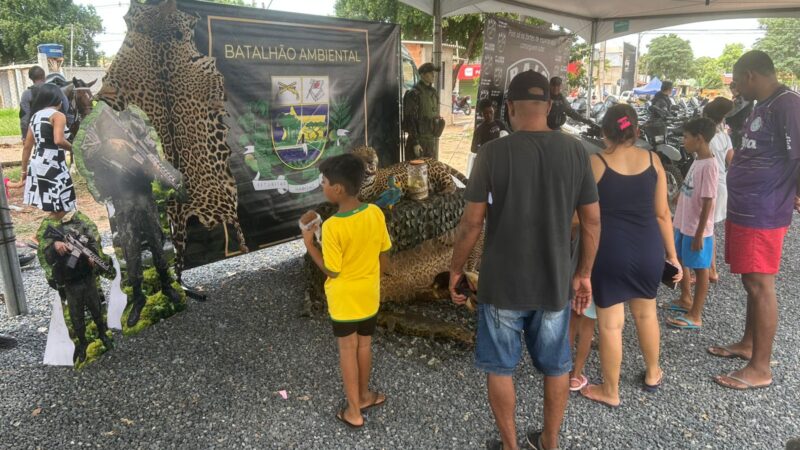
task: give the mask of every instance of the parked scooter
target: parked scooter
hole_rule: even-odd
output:
[[[455,91],[452,95],[452,113],[462,112],[466,115],[470,115],[472,113],[471,96],[467,95],[460,98]]]

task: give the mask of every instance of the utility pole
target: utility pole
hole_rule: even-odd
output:
[[[28,311],[16,247],[16,239],[6,196],[5,184],[0,182],[0,218],[0,269],[4,290],[4,298],[8,315],[13,316],[29,313]],[[0,180],[3,179],[2,166],[0,166]]]
[[[70,66],[74,68],[74,24],[70,24],[71,29],[70,34]]]
[[[434,27],[433,40],[433,50],[432,54],[433,58],[432,64],[439,70],[436,74],[434,85],[441,104],[444,71],[442,70],[442,25],[441,4],[442,0],[434,0],[433,5],[433,23]],[[438,160],[439,154],[439,139],[437,136],[434,141],[434,159]],[[441,114],[441,106],[439,111],[437,111],[437,116]]]
[[[604,89],[606,74],[606,48],[607,42],[603,41],[601,44],[601,51],[599,63],[600,63],[599,72],[599,88],[597,97],[599,102],[602,102],[604,99]]]
[[[635,56],[634,73],[634,81],[632,89],[635,89],[637,86],[637,82],[639,74],[639,59],[641,54],[640,50],[642,35],[642,33],[637,33],[637,43]]]

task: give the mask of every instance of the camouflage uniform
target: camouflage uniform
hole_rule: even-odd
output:
[[[106,334],[107,328],[102,304],[104,296],[99,284],[97,274],[112,279],[113,274],[104,272],[98,267],[92,266],[86,256],[81,255],[74,267],[70,268],[67,264],[71,254],[59,255],[54,246],[56,239],[44,236],[49,225],[65,234],[69,234],[85,239],[84,245],[113,267],[110,258],[102,253],[99,233],[95,224],[81,212],[76,211],[69,213],[62,219],[44,218],[37,233],[39,241],[37,254],[49,285],[58,291],[62,299],[66,304],[72,326],[72,337],[77,338],[79,342],[73,355],[73,362],[79,362],[85,359],[88,344],[86,336],[85,310],[88,309],[97,327],[98,335],[107,349],[111,349],[111,342]]]
[[[436,128],[436,123],[439,116],[439,97],[436,88],[420,80],[414,87],[406,93],[403,99],[403,128],[408,134],[405,151],[406,160],[416,159],[421,157],[436,158],[435,150]],[[418,143],[422,148],[422,155],[416,155],[413,148]]]
[[[161,292],[177,305],[182,299],[172,285],[173,280],[163,251],[164,237],[152,189],[152,181],[160,177],[136,161],[134,155],[136,148],[146,153],[158,155],[156,142],[150,135],[150,130],[144,120],[137,113],[126,109],[118,114],[118,120],[112,120],[108,117],[100,117],[93,125],[91,135],[88,131],[81,147],[83,161],[94,174],[92,188],[94,197],[110,201],[115,209],[111,219],[115,233],[115,243],[123,250],[128,282],[132,289],[132,305],[126,325],[131,328],[138,322],[140,314],[146,303],[146,298],[142,290],[143,274],[141,258],[143,242],[150,249],[154,266],[158,273],[161,284]],[[164,170],[170,170],[175,178],[180,178],[180,173],[167,163],[162,163]],[[101,108],[111,108],[102,104]]]

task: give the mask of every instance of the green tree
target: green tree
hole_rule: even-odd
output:
[[[36,60],[37,44],[56,43],[64,45],[66,64],[69,64],[69,51],[71,26],[74,26],[74,55],[76,64],[87,60],[96,61],[98,56],[94,37],[102,31],[102,22],[93,6],[76,6],[72,0],[1,0],[0,5],[0,63],[6,64],[15,62],[19,63]]]
[[[570,57],[568,61],[578,63],[578,70],[576,74],[568,73],[567,76],[567,83],[570,89],[580,88],[587,86],[587,71],[588,59],[591,53],[590,45],[584,41],[578,43],[577,36],[573,39],[573,43],[570,50]]]
[[[663,80],[675,80],[689,78],[694,70],[694,62],[693,53],[689,41],[682,39],[675,34],[670,34],[665,36],[661,36],[654,39],[648,45],[648,51],[645,59],[646,61],[645,72],[651,76],[656,76]]]
[[[778,18],[771,19],[759,19],[760,27],[765,30],[765,36],[756,42],[755,48],[764,51],[769,54],[773,61],[781,79],[792,84],[796,84],[796,79],[800,77],[800,19]]]
[[[732,72],[733,64],[741,57],[744,52],[744,45],[740,43],[734,43],[732,44],[726,44],[721,55],[718,59],[721,68],[724,72],[728,73]]]
[[[431,16],[415,8],[401,3],[397,0],[336,0],[334,8],[337,17],[396,23],[401,25],[402,38],[410,40],[428,40],[432,39],[433,21]],[[443,22],[443,35],[445,26]]]
[[[709,57],[700,57],[695,60],[695,68],[694,77],[696,78],[698,85],[697,87],[705,89],[718,89],[723,87],[722,75],[725,73],[722,65],[718,59]]]
[[[336,0],[335,7],[335,12],[338,17],[396,23],[401,25],[402,38],[409,40],[432,40],[433,34],[433,20],[432,16],[420,10],[402,3],[398,0]],[[467,61],[474,61],[482,54],[483,46],[483,33],[484,21],[481,14],[470,14],[443,18],[442,23],[443,43],[465,47],[464,53],[460,55]],[[530,25],[543,26],[548,23],[535,18],[525,18],[524,22]],[[515,14],[499,14],[499,16],[517,20],[519,16]],[[454,84],[456,79],[456,75],[461,66],[460,62],[454,69]]]

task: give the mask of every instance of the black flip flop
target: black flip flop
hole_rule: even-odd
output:
[[[386,402],[387,398],[388,397],[384,394],[376,391],[375,396],[375,401],[374,401],[369,405],[362,407],[361,410],[362,413],[370,409],[370,408],[377,407],[382,405]],[[383,400],[381,401],[377,401],[380,395],[383,395]]]
[[[346,410],[347,410],[347,406],[345,405],[344,407],[339,410],[335,417],[339,421],[343,423],[352,429],[359,429],[363,427],[365,423],[365,420],[362,424],[358,425],[354,424],[346,419],[344,415]]]
[[[650,393],[654,393],[658,391],[658,390],[662,385],[664,376],[662,370],[662,374],[656,383],[652,385],[646,383],[646,371],[643,375],[643,379],[642,382],[643,386],[643,390]]]

